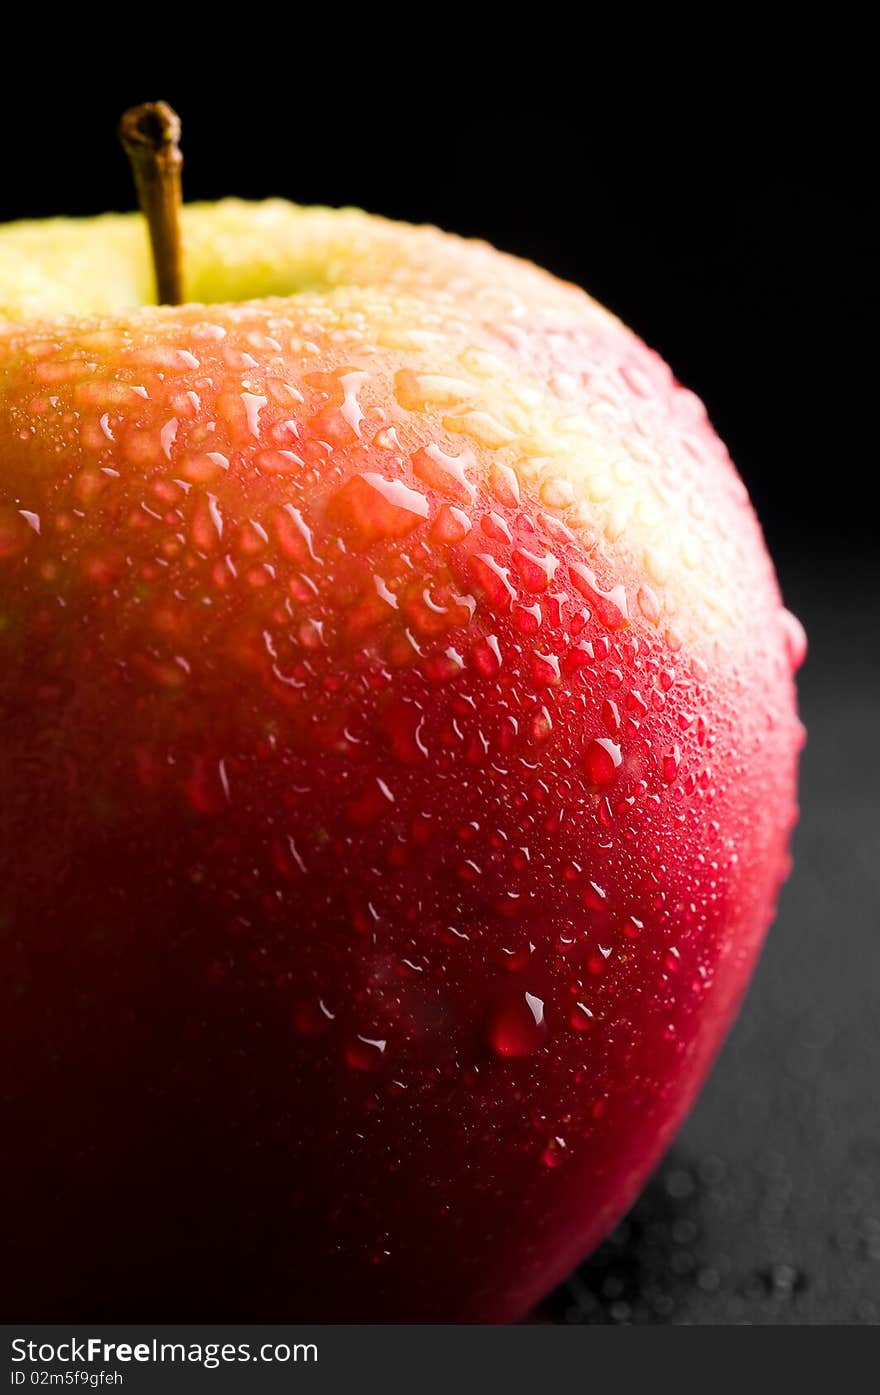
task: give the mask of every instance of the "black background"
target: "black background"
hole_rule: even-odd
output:
[[[484,31],[490,18],[450,12],[357,13],[328,8],[284,27],[275,16],[203,11],[197,37],[184,39],[174,18],[127,14],[64,39],[52,28],[51,59],[30,41],[9,46],[17,84],[0,99],[5,131],[0,219],[131,207],[127,170],[114,140],[117,115],[132,102],[164,96],[183,116],[186,197],[283,195],[304,202],[346,203],[483,237],[584,285],[665,355],[679,378],[700,393],[743,474],[764,525],[788,603],[802,617],[812,641],[800,691],[810,738],[804,760],[797,866],[744,1011],[690,1122],[627,1222],[546,1308],[556,1322],[880,1322],[880,886],[877,803],[877,512],[872,500],[877,462],[878,207],[867,36],[845,27],[769,35],[766,19],[745,33],[685,27],[648,34],[634,9],[617,35],[598,31],[590,16],[520,15],[520,37]]]

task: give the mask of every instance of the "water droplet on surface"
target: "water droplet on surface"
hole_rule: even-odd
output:
[[[379,1068],[383,1062],[387,1047],[387,1039],[371,1038],[358,1034],[346,1045],[344,1055],[346,1063],[351,1069],[362,1072],[368,1072]]]
[[[197,812],[205,814],[218,814],[228,806],[228,780],[226,776],[225,763],[221,761],[215,765],[202,756],[196,756],[192,760],[188,774],[184,784],[185,793],[190,804]]]
[[[500,647],[496,636],[488,636],[474,644],[470,652],[471,661],[474,667],[483,677],[490,678],[496,676],[501,669],[502,663]]]
[[[681,966],[681,959],[679,950],[675,946],[671,946],[664,957],[664,966],[668,972],[678,972]]]
[[[474,455],[467,449],[457,456],[446,453],[438,446],[433,444],[415,451],[411,459],[414,474],[428,486],[462,503],[473,503],[476,497],[476,490],[468,477],[467,471],[475,464]]]
[[[558,1136],[550,1140],[550,1141],[541,1154],[541,1160],[544,1166],[550,1168],[557,1168],[563,1160],[567,1145],[565,1141],[562,1137]]]
[[[470,520],[465,512],[459,508],[443,503],[431,528],[430,536],[436,541],[441,543],[452,544],[459,542],[470,532],[472,526]]]
[[[526,1057],[537,1051],[546,1040],[548,1035],[544,1012],[544,1000],[528,992],[517,992],[507,996],[494,1006],[488,1025],[488,1040],[493,1053],[501,1059],[513,1059]]]
[[[620,728],[620,718],[618,706],[614,701],[606,698],[603,702],[601,712],[602,720],[608,731],[612,734],[616,734]]]
[[[786,650],[792,671],[799,669],[806,658],[808,646],[807,636],[803,626],[796,616],[786,609],[782,609],[781,616]]]
[[[374,445],[383,450],[400,450],[400,443],[395,427],[386,427],[379,430],[373,440]]]
[[[21,555],[33,541],[36,531],[23,516],[21,512],[10,508],[2,507],[0,511],[0,560]]]
[[[517,973],[527,967],[534,951],[534,945],[531,941],[516,948],[503,947],[498,957],[499,962],[511,973]]]
[[[637,600],[641,613],[649,623],[657,624],[660,614],[660,604],[657,597],[651,588],[643,586],[638,590]]]
[[[581,893],[581,899],[584,906],[589,909],[599,912],[606,910],[607,892],[594,881],[590,881],[588,885]]]
[[[400,480],[388,479],[376,472],[366,472],[350,479],[332,498],[328,506],[328,516],[347,527],[362,547],[380,540],[401,538],[410,532],[428,517],[429,507],[427,498]]]
[[[616,773],[622,762],[621,747],[607,738],[597,738],[589,743],[584,753],[583,760],[584,768],[591,785],[598,789],[608,785],[614,780]]]
[[[517,594],[510,582],[508,569],[501,566],[491,554],[472,554],[469,559],[470,571],[484,597],[492,609],[500,613],[508,613]]]
[[[254,458],[254,464],[261,473],[272,475],[295,475],[306,466],[301,457],[291,450],[270,450],[258,452]]]
[[[306,865],[292,836],[286,835],[282,838],[276,839],[273,848],[273,859],[275,867],[280,875],[289,880],[295,880],[306,873]]]
[[[661,771],[664,782],[671,783],[676,777],[681,761],[681,752],[680,747],[676,744],[662,756],[661,763]]]
[[[229,460],[225,455],[219,452],[187,455],[180,465],[180,478],[190,483],[201,484],[207,484],[219,481],[229,469]]]
[[[295,1028],[302,1036],[313,1037],[328,1033],[336,1015],[331,1012],[322,999],[316,1001],[309,1001],[303,1000],[295,1005],[292,1012],[292,1020]]]
[[[516,507],[520,501],[520,489],[518,476],[512,467],[499,463],[495,463],[492,468],[490,476],[490,488],[499,502],[508,507]]]
[[[551,554],[540,555],[518,547],[512,554],[514,565],[526,590],[538,594],[547,590],[552,581],[558,564],[556,558]]]
[[[569,570],[573,583],[580,593],[592,603],[592,607],[602,624],[611,631],[622,628],[629,624],[627,596],[625,588],[621,583],[605,591],[600,588],[594,574],[591,570],[579,563],[569,563]]]
[[[267,397],[244,391],[241,396],[245,411],[248,428],[252,436],[257,437],[259,433],[259,422],[260,412],[267,402]]]
[[[364,372],[350,371],[339,375],[339,381],[343,390],[343,400],[339,410],[341,416],[355,436],[360,437],[360,424],[364,417],[357,394],[361,386],[367,379],[368,375]]]
[[[578,1000],[572,1007],[569,1014],[569,1023],[572,1028],[579,1032],[590,1030],[595,1025],[595,1018],[591,1010]]]
[[[495,541],[507,543],[512,542],[512,534],[509,526],[503,516],[494,511],[482,517],[481,528],[484,533]]]
[[[532,656],[530,668],[535,682],[545,686],[557,686],[561,680],[559,660],[554,654],[536,651]]]

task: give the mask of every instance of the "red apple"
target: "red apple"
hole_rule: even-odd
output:
[[[11,998],[3,1011],[6,1227],[1,1306],[9,1318],[505,1321],[517,1319],[595,1245],[633,1199],[694,1098],[743,993],[788,867],[800,733],[792,674],[804,646],[780,595],[747,493],[699,403],[631,332],[579,290],[482,245],[349,212],[231,204],[185,210],[189,297],[224,302],[144,309],[149,276],[136,219],[12,226],[0,232],[0,686],[0,965]]]

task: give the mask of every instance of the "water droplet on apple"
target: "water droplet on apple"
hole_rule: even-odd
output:
[[[548,553],[540,555],[523,548],[518,548],[513,551],[512,558],[516,570],[525,589],[534,593],[541,593],[547,590],[552,580],[558,564],[556,558]]]
[[[619,745],[607,738],[596,738],[589,743],[584,753],[583,760],[584,769],[591,785],[598,789],[611,784],[622,761],[621,749]]]
[[[358,1034],[345,1046],[344,1057],[346,1063],[351,1069],[361,1072],[369,1072],[377,1069],[382,1065],[386,1055],[387,1045],[387,1040],[382,1038],[372,1038]]]
[[[366,547],[375,542],[404,537],[428,517],[429,507],[427,498],[398,479],[389,479],[375,472],[365,472],[349,479],[330,500],[327,512],[330,520],[342,524],[360,546]]]
[[[675,744],[668,750],[663,755],[661,759],[661,771],[664,782],[669,783],[673,782],[678,772],[681,760],[681,751],[679,746]]]
[[[326,1034],[330,1029],[335,1018],[335,1014],[329,1009],[323,1000],[319,998],[315,1001],[305,1000],[295,1004],[292,1013],[292,1020],[297,1032],[304,1036],[313,1037]]]
[[[572,581],[579,592],[592,603],[592,608],[603,625],[610,630],[616,630],[628,625],[628,605],[625,587],[621,584],[615,585],[606,591],[600,587],[594,574],[590,569],[579,563],[570,563],[569,570]]]
[[[476,491],[468,476],[468,472],[475,464],[473,453],[466,449],[459,455],[448,454],[434,443],[415,452],[411,458],[414,473],[423,483],[460,503],[471,504],[476,500]]]
[[[781,616],[785,645],[790,665],[793,671],[800,668],[806,657],[808,645],[806,633],[803,626],[796,616],[787,609],[782,609]]]
[[[528,992],[517,991],[506,996],[495,1005],[490,1015],[487,1032],[489,1044],[494,1054],[501,1059],[515,1059],[529,1056],[541,1047],[547,1039],[548,1033],[544,1010],[544,1000]]]
[[[595,1024],[594,1013],[585,1005],[579,1001],[574,1003],[569,1014],[569,1024],[575,1031],[582,1032],[590,1030]]]
[[[601,912],[607,909],[607,892],[595,882],[591,880],[583,890],[581,896],[582,903],[586,908],[597,912]]]
[[[557,1167],[563,1162],[567,1146],[565,1139],[560,1136],[555,1136],[545,1147],[541,1155],[541,1160],[544,1166],[552,1169]]]
[[[22,555],[34,539],[37,530],[33,528],[19,510],[3,507],[0,511],[0,560]]]

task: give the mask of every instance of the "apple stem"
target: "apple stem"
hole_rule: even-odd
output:
[[[140,208],[148,224],[156,282],[158,304],[179,305],[184,300],[181,233],[180,228],[182,154],[180,150],[180,118],[164,101],[133,106],[122,116],[119,127],[119,138],[130,163]]]

